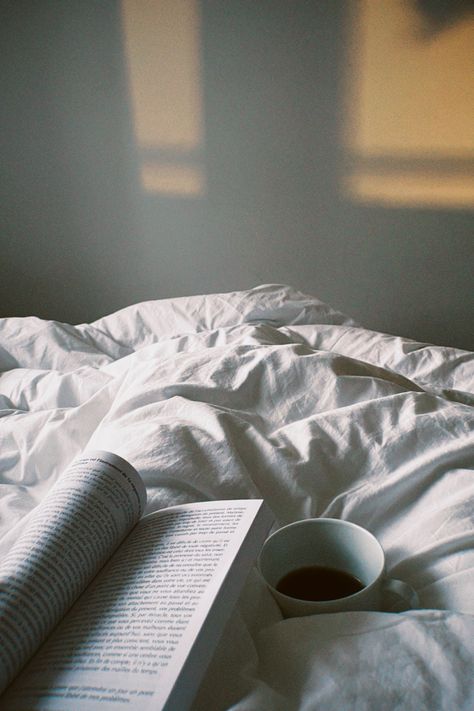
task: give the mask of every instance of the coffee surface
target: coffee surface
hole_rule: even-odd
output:
[[[358,578],[347,572],[326,566],[308,566],[296,569],[286,574],[275,586],[279,592],[288,596],[303,600],[314,601],[325,601],[339,599],[353,594],[363,589],[364,585]]]

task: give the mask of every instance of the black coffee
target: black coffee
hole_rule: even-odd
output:
[[[344,571],[329,567],[321,566],[309,566],[296,569],[286,574],[275,587],[278,591],[288,596],[303,600],[314,601],[325,601],[339,599],[353,594],[363,589],[364,585],[358,578]]]

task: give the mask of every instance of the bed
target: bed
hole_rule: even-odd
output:
[[[264,497],[279,526],[301,518],[324,516],[348,519],[373,531],[385,549],[389,574],[410,584],[419,593],[419,609],[394,612],[355,612],[284,619],[255,569],[247,581],[193,705],[193,711],[285,711],[389,709],[474,709],[474,533],[473,529],[474,461],[474,354],[371,331],[321,301],[285,285],[264,285],[245,291],[151,301],[133,305],[88,324],[74,326],[33,317],[2,319],[0,327],[0,443],[0,556],[4,555],[26,524],[30,514],[72,459],[88,447],[110,450],[130,461],[141,474],[148,489],[148,512],[172,504],[208,499]]]

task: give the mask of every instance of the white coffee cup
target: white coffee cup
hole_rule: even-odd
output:
[[[385,556],[381,545],[369,531],[356,524],[343,520],[327,518],[311,518],[292,523],[277,530],[264,543],[258,561],[259,570],[285,616],[289,617],[332,612],[387,609],[386,600],[394,595],[402,600],[404,608],[419,606],[418,596],[409,585],[401,581],[387,578],[385,574]],[[336,599],[320,600],[300,599],[278,591],[277,586],[284,576],[292,571],[313,566],[321,566],[342,571],[358,579],[364,585],[360,591]]]

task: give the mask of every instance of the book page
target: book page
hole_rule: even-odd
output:
[[[29,524],[0,566],[0,694],[12,680],[57,624],[139,519],[146,501],[146,491],[143,483],[133,467],[117,456],[106,452],[91,452],[74,461],[34,511]]]
[[[74,709],[85,711],[97,709],[185,709],[190,704],[229,614],[272,522],[269,512],[260,500],[238,500],[182,505],[154,513],[143,518],[26,669],[8,691],[5,700],[8,709]]]

